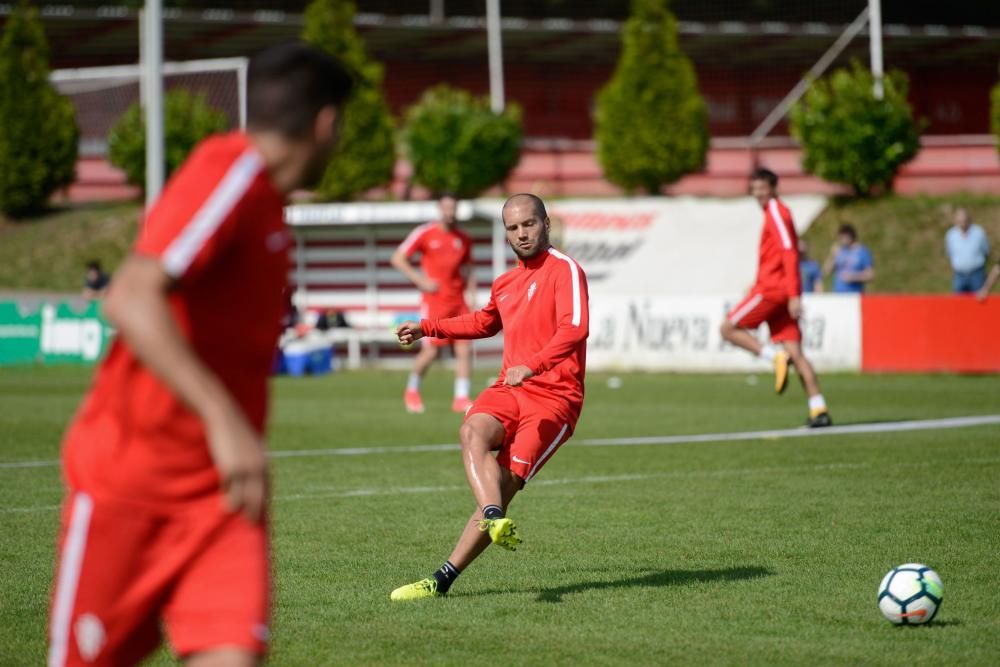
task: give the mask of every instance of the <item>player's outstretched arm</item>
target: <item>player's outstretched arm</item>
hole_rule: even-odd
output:
[[[503,327],[502,320],[492,295],[490,300],[484,308],[470,314],[466,314],[454,317],[431,320],[422,320],[420,326],[425,336],[440,338],[467,340],[486,338],[496,335]]]
[[[213,460],[219,472],[226,503],[233,511],[244,511],[253,522],[259,519],[267,498],[267,462],[262,440],[246,419],[245,415],[216,376],[200,359],[180,332],[169,306],[167,298],[172,282],[158,259],[133,254],[127,258],[113,280],[104,307],[105,314],[140,360],[203,419]]]

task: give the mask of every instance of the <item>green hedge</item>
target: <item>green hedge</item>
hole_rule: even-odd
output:
[[[413,181],[437,192],[449,191],[459,197],[471,197],[503,181],[519,161],[522,137],[521,112],[517,105],[509,105],[500,115],[491,111],[488,98],[476,98],[466,92],[442,85],[428,90],[416,104],[407,110],[402,136],[405,153],[413,165]]]
[[[848,68],[841,68],[824,78],[813,82],[803,99],[793,107],[790,115],[792,134],[801,142],[804,152],[803,165],[806,170],[825,180],[850,185],[857,195],[866,195],[876,189],[891,189],[893,179],[901,166],[914,157],[919,149],[919,136],[924,123],[916,121],[908,101],[908,79],[902,71],[894,70],[884,75],[884,93],[882,101],[874,98],[872,73],[857,60]]]
[[[78,152],[79,133],[73,107],[67,99],[58,94],[49,81],[48,46],[35,9],[22,1],[8,17],[0,43],[0,211],[14,218],[34,215],[43,210],[54,191],[73,183]]]
[[[658,193],[661,187],[703,167],[709,144],[706,105],[700,93],[694,68],[679,46],[676,19],[662,0],[632,0],[632,14],[624,26],[622,52],[612,79],[599,93],[595,121],[597,156],[607,179],[629,191],[641,188],[652,194]]]
[[[226,115],[208,104],[203,93],[194,94],[184,89],[176,89],[166,92],[164,100],[164,145],[167,177],[182,164],[198,142],[211,135],[225,131],[229,124]],[[136,103],[131,105],[113,127],[108,138],[110,162],[125,172],[129,183],[141,187],[145,187],[146,161],[146,131],[144,110]]]

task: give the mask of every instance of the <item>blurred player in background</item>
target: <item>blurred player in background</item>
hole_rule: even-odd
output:
[[[492,543],[513,551],[520,541],[515,523],[505,515],[509,502],[571,436],[582,409],[589,317],[587,278],[575,261],[549,245],[549,221],[543,201],[531,194],[518,194],[506,201],[502,213],[507,240],[520,260],[517,267],[495,279],[488,304],[481,311],[457,317],[405,323],[398,328],[400,343],[408,344],[423,337],[466,339],[487,338],[504,331],[503,366],[496,383],[479,395],[467,415],[459,433],[465,469],[477,506],[447,561],[428,578],[395,589],[389,597],[397,602],[445,595],[458,575]]]
[[[474,294],[475,284],[471,254],[472,240],[458,225],[456,216],[458,201],[453,195],[445,194],[439,198],[440,219],[416,227],[392,255],[391,264],[408,278],[422,293],[421,318],[432,319],[455,317],[470,312],[465,293]],[[404,404],[409,413],[424,413],[424,406],[420,390],[422,379],[442,348],[452,344],[456,362],[452,411],[464,414],[471,405],[470,394],[471,347],[468,340],[426,339],[416,356],[404,395]],[[420,257],[421,271],[417,271],[410,261],[418,253]]]
[[[813,367],[803,353],[801,343],[802,337],[798,322],[801,315],[801,285],[797,236],[789,209],[777,198],[776,189],[778,176],[768,169],[758,168],[750,176],[750,191],[764,210],[764,223],[759,248],[759,262],[756,282],[749,295],[729,313],[721,328],[722,338],[774,364],[776,393],[783,393],[787,385],[790,361],[795,366],[808,396],[809,417],[806,424],[811,427],[831,426],[832,422]],[[764,322],[768,323],[771,340],[774,344],[761,344],[751,332]]]
[[[161,626],[174,650],[191,666],[244,666],[257,664],[267,645],[270,572],[266,514],[269,482],[263,437],[268,405],[268,379],[286,302],[289,237],[282,212],[288,193],[315,184],[324,171],[336,142],[338,113],[354,84],[343,68],[324,53],[298,44],[271,48],[250,61],[247,130],[208,138],[173,176],[149,213],[137,242],[112,283],[104,309],[119,334],[63,441],[63,464],[67,485],[57,575],[51,611],[49,665],[136,665],[161,642]]]

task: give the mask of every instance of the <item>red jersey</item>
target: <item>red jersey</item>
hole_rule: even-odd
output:
[[[205,140],[174,175],[148,215],[133,252],[157,259],[176,282],[168,297],[173,317],[198,356],[219,378],[259,433],[264,431],[268,402],[268,382],[285,302],[283,295],[287,285],[289,235],[283,220],[284,197],[270,182],[261,157],[244,134],[233,133]],[[63,457],[69,486],[93,495],[160,507],[164,503],[200,500],[218,493],[219,479],[210,456],[202,420],[135,356],[127,341],[118,338],[97,372],[93,386],[65,437]]]
[[[518,267],[501,275],[494,281],[489,302],[483,309],[471,314],[447,319],[422,320],[421,327],[426,335],[439,338],[470,339],[490,337],[504,330],[503,364],[497,383],[502,386],[507,368],[522,365],[528,366],[534,374],[521,385],[540,399],[558,406],[560,415],[575,422],[582,408],[586,359],[586,342],[589,332],[589,311],[587,281],[584,272],[574,260],[552,247],[535,257],[519,263]]]
[[[414,229],[398,247],[409,259],[420,252],[420,265],[425,276],[436,283],[438,287],[437,291],[432,293],[423,293],[423,301],[428,304],[454,306],[465,304],[464,292],[468,281],[463,269],[471,263],[471,238],[463,231],[454,226],[449,231],[441,222],[429,222]]]
[[[801,284],[799,266],[798,240],[789,209],[776,198],[771,198],[764,210],[764,221],[759,248],[759,266],[754,291],[786,299],[801,295]]]

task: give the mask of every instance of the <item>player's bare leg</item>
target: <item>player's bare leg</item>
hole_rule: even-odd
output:
[[[423,378],[430,366],[438,356],[439,348],[425,341],[421,346],[415,358],[413,370],[409,376],[406,391],[404,395],[404,401],[407,411],[411,413],[424,413],[424,407],[420,393],[420,386]]]
[[[465,414],[472,405],[470,398],[470,381],[472,357],[472,348],[469,341],[462,340],[454,342],[453,346],[456,364],[455,373],[455,384],[452,408],[454,412]]]
[[[460,573],[493,542],[490,536],[480,528],[480,523],[484,517],[481,509],[477,508],[472,514],[455,547],[448,560]],[[518,477],[506,469],[501,470],[501,486],[502,506],[505,512],[513,497],[523,485],[523,481]]]
[[[183,662],[188,667],[255,667],[260,663],[257,655],[243,648],[233,647],[223,647],[202,652],[190,656]]]
[[[471,415],[462,426],[459,432],[464,467],[469,484],[480,509],[484,509],[490,506],[503,506],[501,486],[503,470],[491,452],[502,443],[505,437],[505,431],[499,420],[489,415],[480,413]]]
[[[803,352],[800,342],[794,341],[787,341],[783,344],[800,377],[804,389],[809,399],[809,416],[808,425],[812,427],[819,427],[833,425],[823,396],[820,390],[817,376],[813,367]]]
[[[720,333],[725,341],[742,348],[763,359],[772,363],[774,367],[775,377],[775,389],[777,393],[782,394],[787,386],[788,372],[788,367],[790,355],[784,351],[777,350],[770,345],[764,345],[753,335],[745,329],[740,328],[726,319],[720,327]]]

